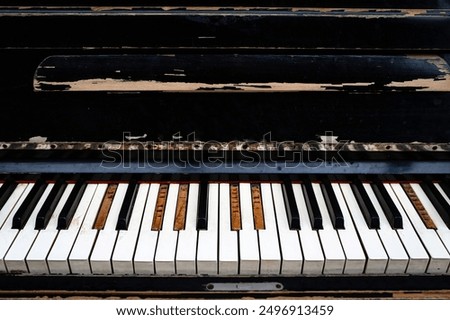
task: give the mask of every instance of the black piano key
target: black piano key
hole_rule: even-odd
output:
[[[116,230],[127,230],[136,198],[138,188],[138,184],[136,180],[132,180],[129,184],[122,204],[119,214],[118,220],[116,226]]]
[[[374,178],[374,181],[372,185],[372,188],[377,198],[377,199],[381,206],[386,217],[390,224],[393,229],[403,229],[403,220],[401,215],[397,207],[388,193],[382,181],[378,178]]]
[[[16,212],[13,218],[12,225],[12,229],[22,229],[25,225],[34,209],[38,201],[39,201],[47,186],[44,179],[39,178],[34,184],[31,190],[26,197]]]
[[[447,179],[440,181],[439,184],[444,192],[450,200],[450,181]]]
[[[450,206],[449,204],[439,191],[434,184],[431,179],[426,178],[418,184],[420,185],[434,207],[441,217],[443,221],[444,221],[448,228],[450,228]]]
[[[46,228],[49,221],[56,207],[59,202],[67,184],[63,179],[57,179],[52,189],[40,210],[39,211],[36,218],[35,227],[36,230],[41,230]]]
[[[69,196],[58,218],[58,222],[57,229],[61,230],[62,229],[66,229],[68,228],[76,210],[81,199],[83,195],[87,185],[84,179],[79,179],[76,183]]]
[[[290,230],[301,230],[300,223],[300,217],[295,198],[291,182],[288,180],[284,180],[282,186],[284,199],[287,215]]]
[[[335,229],[345,229],[344,218],[340,207],[333,189],[331,183],[328,178],[323,178],[321,186],[322,191],[330,216],[332,222]]]
[[[208,219],[208,180],[207,178],[202,176],[200,182],[199,187],[199,191],[198,208],[196,226],[197,230],[205,230],[207,229]]]
[[[11,195],[14,191],[18,184],[11,177],[7,177],[0,188],[0,210],[1,210]]]
[[[362,183],[359,179],[354,179],[352,183],[350,184],[353,192],[363,215],[369,228],[372,229],[379,229],[380,225],[379,217]]]
[[[306,179],[302,185],[306,204],[308,211],[312,228],[313,229],[317,230],[318,229],[323,229],[322,217],[320,211],[315,194],[310,181]]]

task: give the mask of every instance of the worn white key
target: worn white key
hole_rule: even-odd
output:
[[[150,185],[150,187],[143,215],[142,221],[140,226],[140,230],[133,261],[134,263],[134,269],[136,274],[155,274],[154,259],[158,237],[158,231],[151,230],[152,226],[153,217],[157,201],[160,184],[156,183]]]
[[[308,213],[303,191],[301,185],[295,182],[292,186],[299,213],[301,229],[298,231],[300,239],[300,243],[303,251],[304,261],[302,273],[305,274],[321,274],[323,270],[325,262],[325,259],[317,231],[312,229],[312,227]]]
[[[82,225],[75,241],[69,257],[69,262],[72,274],[90,274],[91,270],[89,261],[89,257],[96,239],[98,230],[92,228],[94,224],[108,185],[104,183],[102,184],[98,184]]]
[[[179,231],[176,258],[176,269],[178,274],[183,274],[192,275],[196,274],[196,263],[197,241],[198,233],[196,229],[196,220],[198,207],[199,189],[199,183],[193,183],[189,185],[188,201],[187,204],[186,215],[185,228]]]
[[[98,185],[92,184],[88,184],[86,187],[82,197],[75,212],[71,222],[68,228],[63,230],[60,230],[49,254],[48,253],[47,261],[50,273],[57,274],[70,274],[69,256],[79,231],[96,189]]]
[[[387,253],[389,258],[388,262],[385,273],[405,273],[409,262],[409,258],[395,230],[393,230],[382,209],[370,184],[368,183],[362,183],[379,217],[380,227],[377,231]]]
[[[322,216],[323,229],[319,229],[318,232],[324,255],[325,261],[323,269],[323,274],[342,274],[346,263],[346,258],[337,232],[334,228],[323,196],[320,184],[316,183],[312,183],[312,187]]]
[[[113,272],[115,274],[134,274],[133,258],[142,218],[148,195],[150,185],[147,183],[143,184],[140,184],[129,223],[128,229],[119,231],[112,258]]]
[[[26,256],[30,249],[35,239],[39,232],[39,230],[35,230],[35,223],[37,215],[44,203],[54,185],[53,183],[49,183],[37,203],[24,227],[18,233],[15,239],[5,257],[5,263],[7,268],[9,272],[14,272],[25,273],[29,271],[25,260]]]
[[[281,252],[282,259],[281,274],[300,274],[303,266],[303,256],[300,244],[298,232],[295,230],[290,230],[287,218],[286,208],[283,195],[282,186],[279,182],[271,184],[273,200],[278,229],[278,233]],[[269,204],[265,205],[269,207]]]
[[[26,262],[30,273],[41,274],[50,274],[47,263],[47,257],[59,232],[57,228],[59,214],[60,214],[75,185],[74,183],[69,183],[66,187],[45,229],[40,231],[33,244],[26,258]]]
[[[378,273],[380,274],[385,272],[388,260],[388,257],[381,242],[377,232],[375,229],[369,229],[353,193],[350,185],[346,183],[341,183],[340,186],[350,212],[351,212],[352,219],[360,237],[367,256],[367,262],[366,264],[365,273]]]
[[[345,229],[340,229],[337,231],[346,256],[346,264],[344,270],[344,274],[363,274],[366,262],[366,257],[358,236],[358,234],[353,223],[352,219],[341,190],[338,183],[331,183],[332,187],[341,210],[344,220],[344,225]]]
[[[254,223],[252,202],[251,187],[250,183],[239,183],[240,199],[241,224],[242,228],[239,232],[239,242],[240,262],[240,266],[239,270],[240,274],[244,275],[259,274],[260,257],[257,232],[254,227]]]
[[[31,184],[19,184],[18,186],[9,199],[2,210],[2,216],[4,213],[7,217],[0,231],[0,271],[6,272],[7,270],[4,258],[7,252],[14,240],[19,230],[12,228],[12,222],[15,214],[26,197],[31,190],[34,184],[30,183]]]
[[[212,275],[218,273],[218,219],[219,211],[218,213],[219,199],[219,185],[216,183],[212,183],[208,185],[208,213],[207,230],[198,230],[198,237],[197,260],[197,270],[198,274]]]
[[[435,230],[431,229],[427,229],[413,205],[405,192],[399,184],[391,184],[391,185],[410,220],[415,230],[427,251],[430,257],[430,261],[427,269],[427,273],[444,273],[447,271],[450,261],[450,256],[447,250],[441,241]],[[414,188],[413,183],[409,184]]]
[[[220,183],[220,193],[219,214],[220,218],[219,223],[219,274],[228,275],[237,275],[239,266],[238,231],[232,230],[231,225],[230,191],[230,185],[227,183]]]
[[[179,187],[179,183],[171,183],[169,187],[162,228],[159,233],[158,243],[157,245],[155,257],[155,269],[157,274],[163,274],[172,275],[176,273],[175,264],[176,246],[179,232],[174,230],[174,225],[177,202]]]
[[[390,197],[393,201],[400,213],[402,217],[403,225],[403,229],[397,229],[396,231],[409,257],[409,261],[408,266],[406,270],[407,273],[420,274],[425,273],[429,262],[429,256],[417,234],[414,229],[407,215],[397,197],[391,185],[392,184],[385,183],[384,185]]]
[[[91,268],[93,274],[112,274],[112,268],[111,259],[118,232],[116,228],[118,218],[128,186],[128,183],[120,183],[117,188],[104,228],[98,232],[97,238],[91,254],[90,260]]]
[[[281,268],[281,259],[280,244],[278,236],[275,213],[271,185],[268,183],[261,183],[260,187],[261,189],[261,195],[264,215],[265,229],[258,231],[261,260],[260,273],[271,275],[280,274]]]

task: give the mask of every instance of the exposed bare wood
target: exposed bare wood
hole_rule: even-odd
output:
[[[419,214],[420,217],[425,225],[428,229],[436,229],[436,227],[434,223],[418,197],[413,189],[410,184],[406,183],[403,183],[402,186],[412,203]]]
[[[231,184],[230,187],[230,191],[231,213],[231,229],[235,231],[240,230],[241,230],[241,222],[239,192],[239,185],[237,184]]]
[[[175,219],[174,226],[174,230],[176,231],[183,230],[185,227],[186,214],[187,206],[187,202],[189,190],[189,184],[180,184],[179,189],[177,203]]]
[[[104,227],[112,202],[118,186],[117,184],[110,184],[107,189],[104,197],[99,211],[95,220],[93,228],[98,230],[102,230]]]
[[[260,188],[259,184],[251,184],[252,198],[253,213],[254,219],[254,225],[256,230],[261,230],[265,229],[264,217],[263,210]]]
[[[169,185],[168,187],[168,184],[161,184],[159,188],[158,196],[156,206],[155,208],[151,230],[156,231],[157,231],[161,230],[166,203]]]

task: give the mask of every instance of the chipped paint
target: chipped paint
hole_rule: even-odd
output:
[[[278,82],[256,83],[205,83],[183,82],[167,82],[151,80],[143,80],[135,81],[124,79],[114,79],[110,78],[104,79],[87,79],[75,81],[61,82],[54,82],[35,80],[34,85],[35,91],[140,91],[189,92],[208,91],[244,91],[248,92],[263,91],[278,91],[283,92],[294,91],[317,91],[340,90],[347,88],[357,88],[360,90],[366,89],[370,91],[380,91],[394,89],[411,89],[419,91],[441,91],[450,92],[450,75],[446,73],[445,77],[440,75],[438,79],[432,78],[417,79],[401,82],[392,82],[379,87],[373,82],[353,82],[336,84],[328,83],[286,83]]]

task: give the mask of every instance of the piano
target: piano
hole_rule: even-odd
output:
[[[446,0],[362,1],[293,1],[289,0],[191,1],[97,1],[67,0],[64,7],[52,0],[6,0],[0,8],[0,101],[2,121],[0,132],[0,296],[5,297],[96,295],[101,296],[282,297],[303,296],[360,297],[395,297],[401,295],[448,296],[450,285],[450,48],[450,2]]]

